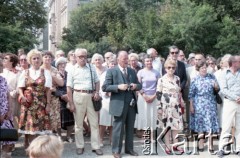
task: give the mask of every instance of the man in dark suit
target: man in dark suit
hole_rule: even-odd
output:
[[[178,47],[174,46],[170,46],[169,49],[169,54],[168,58],[169,58],[176,61],[177,62],[177,66],[175,71],[174,74],[178,76],[180,79],[181,84],[180,85],[182,93],[184,88],[185,88],[187,81],[187,77],[185,64],[182,62],[178,60],[177,59],[179,54],[179,50]],[[166,73],[164,66],[162,70],[164,71],[162,73],[163,75],[166,74]]]
[[[135,71],[127,66],[128,64],[128,55],[126,51],[120,51],[118,54],[118,65],[114,68],[108,70],[107,72],[105,81],[101,89],[105,92],[111,92],[110,106],[109,110],[110,114],[114,116],[112,136],[112,150],[114,158],[120,158],[121,156],[122,143],[123,139],[124,129],[125,127],[125,153],[135,156],[139,156],[133,149],[133,139],[134,127],[135,117],[137,112],[136,97],[136,91],[140,90],[142,87],[137,78]]]

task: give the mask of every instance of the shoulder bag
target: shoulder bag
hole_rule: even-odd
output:
[[[92,100],[93,106],[95,111],[100,111],[100,110],[102,107],[102,98],[100,98],[100,99],[96,101],[96,99],[95,101],[93,97],[92,96]],[[92,90],[96,90],[95,89],[93,85],[93,78],[92,73],[91,66],[89,63],[90,72],[91,76]]]

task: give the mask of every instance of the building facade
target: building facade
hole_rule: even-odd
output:
[[[80,5],[81,1],[79,0],[48,0],[47,4],[48,10],[48,50],[52,51],[54,53],[58,50],[60,45],[61,45],[62,40],[62,36],[63,28],[67,28],[69,25],[71,11],[73,10]]]

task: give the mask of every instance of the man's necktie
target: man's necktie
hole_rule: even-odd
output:
[[[127,69],[125,67],[123,70],[123,74],[125,78],[127,81],[128,83],[129,81],[128,74],[127,73]]]

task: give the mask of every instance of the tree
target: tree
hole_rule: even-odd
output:
[[[218,14],[219,20],[221,20],[227,15],[228,15],[234,19],[236,20],[240,20],[240,1],[238,0],[206,0],[190,0],[195,2],[199,5],[208,4],[212,6],[217,14]]]
[[[0,11],[0,24],[1,28],[0,29],[1,33],[0,40],[3,40],[3,43],[1,43],[0,51],[4,52],[5,51],[9,51],[16,52],[17,49],[21,47],[22,48],[31,49],[35,43],[36,45],[37,43],[36,36],[39,29],[43,28],[46,24],[47,23],[46,16],[46,11],[44,7],[45,1],[46,0],[1,0]]]
[[[235,21],[231,18],[227,16],[226,15],[223,19],[223,25],[220,30],[220,34],[217,39],[218,42],[215,47],[219,49],[220,54],[223,55],[227,53],[231,54],[235,54],[239,53],[240,47],[240,39],[239,41],[240,33],[240,27],[239,23]]]
[[[116,30],[115,24],[119,24],[123,29],[126,27],[125,22],[125,16],[126,12],[124,7],[121,1],[115,0],[103,0],[101,1],[97,1],[92,3],[86,4],[76,9],[72,14],[70,22],[70,27],[64,31],[63,40],[66,42],[60,47],[66,50],[73,49],[78,45],[82,43],[100,43],[104,38],[102,37],[107,37],[107,42],[114,42],[109,44],[113,46],[117,43],[119,37],[120,36],[116,37],[117,34],[110,34],[114,31],[110,30],[112,29]],[[69,46],[75,46],[70,48]],[[96,45],[97,47],[101,45]],[[109,35],[112,37],[108,37]],[[98,48],[95,49],[98,50]]]

